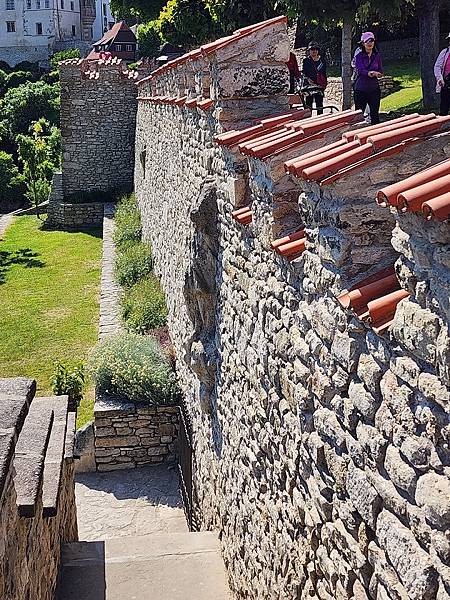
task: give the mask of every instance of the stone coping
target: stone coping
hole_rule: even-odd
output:
[[[94,405],[94,416],[100,418],[111,416],[115,414],[124,412],[135,413],[147,413],[168,412],[178,413],[178,405],[152,405],[145,402],[135,402],[104,395],[98,395]]]
[[[35,380],[21,377],[15,378],[0,379],[0,499],[2,498],[11,464],[18,435],[22,429],[29,408],[30,402],[34,395],[36,388],[36,384]]]
[[[66,435],[68,408],[68,396],[47,398],[47,410],[51,407],[54,414],[54,419],[48,445],[44,463],[43,482],[42,487],[43,513],[44,517],[52,517],[56,515],[57,511],[63,461],[64,460]]]

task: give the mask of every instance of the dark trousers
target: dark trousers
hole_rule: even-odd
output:
[[[444,87],[445,88],[441,88],[440,97],[441,95],[440,104],[440,115],[443,116],[447,116],[449,112],[450,108],[450,89],[448,89]]]
[[[293,73],[290,73],[289,78],[289,89],[288,93],[290,94],[294,94],[295,93],[295,89],[296,79]]]
[[[379,116],[379,112],[381,97],[381,91],[377,90],[369,92],[363,92],[355,89],[354,93],[355,109],[365,111],[367,105],[369,106],[371,119],[371,124],[374,125],[380,122]]]
[[[310,95],[305,95],[304,104],[311,109],[312,109],[313,104],[313,100],[315,100],[315,102],[317,110],[317,114],[323,114],[323,95],[321,94],[314,94]]]

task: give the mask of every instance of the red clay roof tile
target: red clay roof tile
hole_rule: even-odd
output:
[[[423,203],[422,207],[422,211],[425,217],[429,220],[434,219],[442,221],[446,220],[450,218],[450,193],[446,193],[441,195],[427,201]]]

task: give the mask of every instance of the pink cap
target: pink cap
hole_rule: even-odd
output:
[[[363,32],[361,36],[361,42],[365,42],[369,40],[370,39],[375,39],[375,37],[373,33],[371,32]]]

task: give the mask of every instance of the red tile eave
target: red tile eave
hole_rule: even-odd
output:
[[[305,179],[311,181],[317,181],[323,179],[328,176],[369,156],[373,154],[373,148],[371,144],[368,143],[343,153],[335,157],[311,167],[304,169],[300,175]]]
[[[430,182],[434,182],[440,178],[450,175],[450,160],[448,159],[405,179],[385,187],[378,191],[376,198],[376,202],[381,206],[385,207],[389,205],[396,207],[398,204],[398,196],[402,193]]]
[[[373,135],[368,138],[367,142],[372,144],[375,150],[381,150],[398,143],[414,137],[423,136],[441,130],[445,126],[449,124],[450,116],[446,117],[437,117],[423,123],[419,123],[415,125],[411,125],[394,130],[389,132]]]
[[[370,301],[376,298],[399,289],[400,285],[394,272],[371,283],[364,285],[360,285],[355,289],[339,297],[338,300],[344,308],[351,308],[355,311],[359,311],[367,306]]]
[[[197,102],[201,100],[201,98],[199,97],[194,97],[196,98],[192,98],[185,101],[185,106],[189,108],[192,108],[197,106]]]
[[[239,151],[244,154],[250,154],[251,150],[266,143],[279,139],[286,136],[288,132],[286,130],[283,125],[279,125],[267,130],[263,130],[260,135],[253,136],[248,140],[244,141],[238,145]]]
[[[446,193],[441,195],[427,201],[422,204],[422,212],[426,219],[429,220],[435,219],[440,221],[444,221],[450,219],[450,193]]]
[[[278,150],[263,157],[265,159],[270,159],[280,154],[291,151],[295,148],[301,146],[310,142],[314,140],[320,139],[329,133],[337,130],[341,128],[343,124],[339,124],[329,127],[311,135],[304,136],[304,137],[294,143],[289,144]],[[301,157],[301,156],[296,158],[298,161]]]
[[[305,230],[303,227],[302,229],[278,239],[274,240],[271,244],[272,249],[276,250],[276,249],[285,244],[299,240],[305,238]]]
[[[300,161],[322,154],[326,147],[327,151],[332,150],[335,148],[340,148],[348,143],[342,139],[333,143],[321,148],[312,151],[295,158],[289,160],[284,163],[284,167],[287,172],[293,172],[291,170],[294,165]]]
[[[214,104],[214,100],[212,99],[204,99],[197,102],[197,107],[202,110],[205,111],[209,110]]]
[[[247,205],[247,206],[242,207],[231,212],[233,218],[247,212],[251,212],[251,205]]]
[[[367,306],[369,315],[368,319],[370,323],[375,324],[382,322],[382,324],[386,320],[394,317],[397,306],[400,301],[410,296],[410,294],[406,290],[400,289],[387,294],[372,301],[368,302]]]
[[[321,187],[329,185],[342,178],[343,178],[377,160],[388,157],[403,151],[407,147],[420,141],[419,138],[412,138],[376,153],[374,153],[365,158],[354,163],[321,180],[320,185]]]
[[[381,123],[377,125],[359,128],[351,131],[345,132],[342,137],[348,141],[353,141],[357,135],[363,132],[368,132],[368,131],[372,132],[377,130],[377,129],[386,125],[386,123]],[[400,117],[389,121],[391,125],[402,122],[410,120],[420,115],[417,113],[413,113],[413,114]]]
[[[278,254],[288,259],[294,255],[297,257],[302,254],[305,250],[306,245],[306,241],[305,236],[301,238],[278,246],[275,250]]]
[[[184,97],[177,98],[174,102],[174,103],[176,106],[180,106],[184,105],[187,99],[187,96],[182,96]]]
[[[426,183],[414,188],[406,190],[397,196],[397,207],[400,212],[422,212],[422,207],[423,203],[437,197],[450,192],[450,175]]]
[[[360,147],[359,142],[355,141],[347,144],[343,147],[341,146],[335,147],[320,154],[306,158],[302,157],[299,161],[293,164],[290,169],[290,172],[300,176],[305,169],[341,155],[343,151],[347,152]]]

